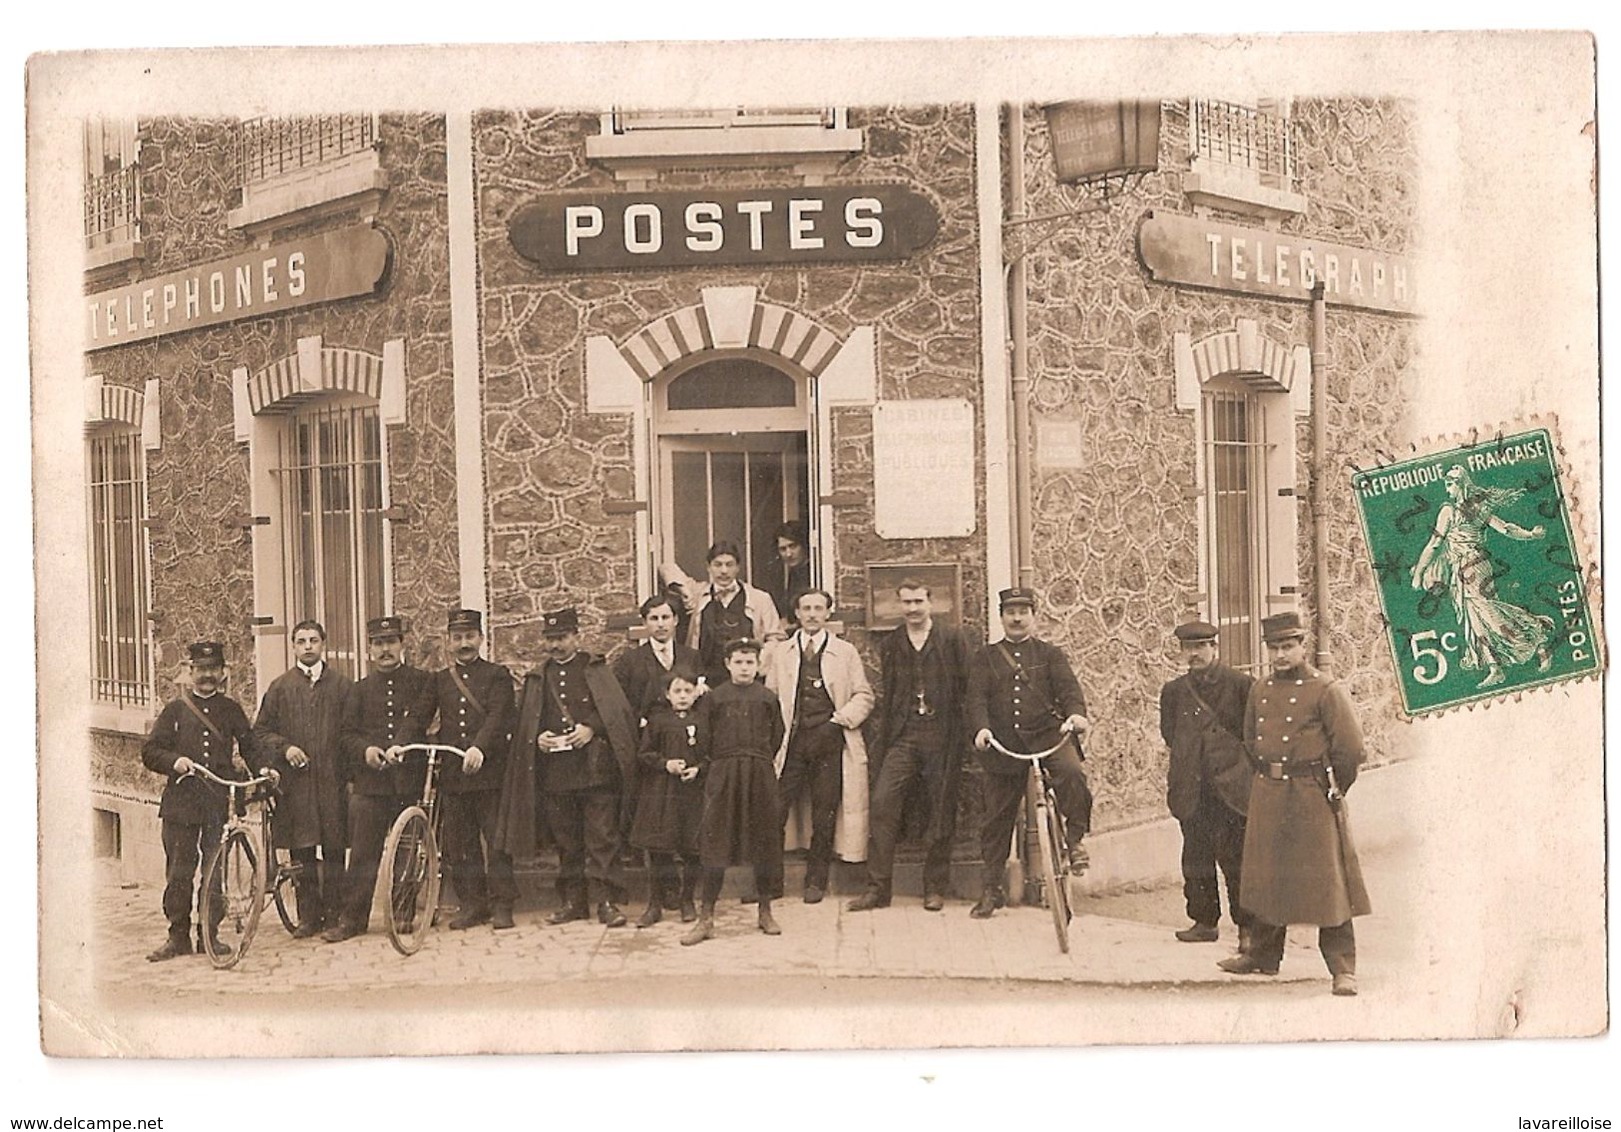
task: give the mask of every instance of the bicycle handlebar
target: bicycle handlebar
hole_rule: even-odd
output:
[[[452,754],[465,759],[467,754],[463,749],[444,744],[414,743],[403,745],[398,748],[402,753],[406,752],[421,751],[431,755],[436,752],[443,752]]]
[[[225,787],[249,788],[276,781],[267,768],[260,768],[260,776],[244,780],[234,780],[222,778],[212,772],[206,767],[194,762],[192,771],[179,777],[199,777]]]
[[[1060,727],[1061,738],[1057,744],[1041,752],[1025,753],[1010,750],[997,740],[993,733],[989,738],[988,744],[1000,753],[1019,760],[1037,763],[1055,753],[1067,744],[1073,732],[1066,723]]]

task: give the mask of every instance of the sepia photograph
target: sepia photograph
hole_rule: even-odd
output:
[[[1608,1027],[1595,40],[1582,32],[243,49],[37,55],[27,65],[33,578],[39,651],[39,1047],[50,1059],[230,1059],[770,1051],[779,1072],[819,1051],[1198,1046],[1217,1058],[1268,1057],[1290,1043],[1558,1039],[1603,1044]]]

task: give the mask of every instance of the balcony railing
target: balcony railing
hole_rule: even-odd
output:
[[[103,243],[119,239],[136,239],[141,210],[139,166],[132,164],[110,173],[88,179],[85,186],[84,215],[84,229],[87,242]]]
[[[262,117],[243,121],[238,128],[238,170],[241,184],[248,185],[271,180],[373,148],[376,140],[375,117],[369,113],[301,117]]]
[[[1231,166],[1252,170],[1266,178],[1275,178],[1282,188],[1293,188],[1296,174],[1296,152],[1293,124],[1290,119],[1251,108],[1218,100],[1194,100],[1191,104],[1193,156]]]
[[[838,111],[831,107],[742,107],[726,109],[657,110],[613,110],[611,118],[612,134],[622,134],[634,130],[657,129],[716,129],[794,126],[836,129],[842,125]]]

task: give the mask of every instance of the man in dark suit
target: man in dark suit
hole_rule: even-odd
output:
[[[546,921],[553,926],[590,918],[589,888],[594,883],[598,893],[597,916],[601,924],[614,929],[628,922],[619,905],[625,898],[620,857],[622,836],[635,795],[636,719],[614,676],[601,660],[580,649],[578,612],[571,608],[545,613],[542,633],[548,660],[525,678],[514,743],[515,756],[538,760],[538,778],[548,824],[559,849],[559,907]]]
[[[219,692],[225,672],[224,645],[216,641],[190,644],[191,688],[165,706],[154,724],[142,749],[142,763],[148,770],[168,776],[158,808],[167,871],[161,906],[169,927],[166,942],[146,957],[153,963],[192,954],[191,927],[192,894],[199,863],[217,848],[227,815],[226,790],[199,778],[194,771],[199,766],[222,778],[242,778],[248,770],[245,754],[251,750],[251,726],[238,702]],[[203,932],[217,933],[217,924],[201,924],[202,890],[197,891],[199,917],[197,950],[203,950]]]
[[[970,915],[986,919],[1005,903],[1003,880],[1015,818],[1024,799],[1029,763],[989,750],[991,736],[1012,750],[1024,753],[1046,750],[1059,742],[1066,724],[1074,738],[1046,760],[1070,843],[1072,870],[1083,873],[1089,861],[1081,841],[1089,829],[1092,801],[1078,746],[1090,729],[1083,695],[1067,659],[1059,648],[1034,637],[1035,595],[1031,589],[1015,588],[1000,591],[999,604],[1005,637],[981,650],[969,665],[967,721],[983,771],[985,816],[981,833],[983,892]]]
[[[1225,876],[1229,912],[1240,933],[1240,950],[1244,949],[1250,917],[1238,901],[1247,800],[1253,775],[1242,745],[1244,709],[1254,679],[1218,662],[1218,627],[1197,620],[1174,629],[1188,672],[1164,685],[1160,697],[1160,731],[1169,749],[1167,805],[1181,826],[1183,845],[1181,859],[1186,907],[1192,925],[1174,933],[1182,942],[1212,942],[1219,938],[1220,901],[1217,869]]]
[[[693,672],[701,670],[701,659],[697,651],[677,640],[678,611],[675,607],[676,598],[668,594],[656,594],[642,603],[640,611],[647,635],[642,644],[625,650],[613,664],[613,673],[632,710],[640,720],[646,720],[649,708],[661,697],[663,677],[677,665]]]
[[[809,556],[809,539],[807,525],[801,520],[790,520],[781,524],[773,534],[778,558],[768,569],[767,577],[759,583],[759,587],[771,596],[777,610],[785,617],[791,617],[797,595],[812,586]]]
[[[930,587],[916,578],[905,578],[896,586],[905,624],[885,635],[880,646],[882,719],[876,760],[879,765],[870,805],[869,890],[849,903],[850,912],[885,907],[891,902],[893,863],[906,796],[915,783],[922,782],[928,816],[923,884],[925,910],[941,911],[948,891],[962,753],[965,749],[964,718],[969,652],[966,637],[960,631],[934,622]]]
[[[281,776],[280,795],[274,819],[276,841],[301,868],[295,882],[299,922],[293,936],[306,939],[320,933],[325,923],[337,924],[344,880],[347,814],[346,773],[339,748],[344,707],[353,681],[324,661],[326,631],[320,623],[308,620],[295,624],[292,636],[295,666],[276,678],[265,692],[253,731],[258,750]]]
[[[466,751],[459,772],[449,766],[441,776],[449,873],[460,908],[449,927],[464,930],[489,921],[497,931],[514,927],[512,912],[517,893],[511,854],[500,846],[496,833],[514,709],[514,684],[508,668],[483,659],[482,613],[458,608],[447,615],[447,636],[452,658],[450,666],[431,675],[417,713],[427,729],[438,717],[438,741]]]
[[[340,918],[322,933],[327,942],[339,942],[366,932],[383,848],[392,823],[407,805],[421,795],[425,762],[419,759],[403,760],[400,747],[423,741],[423,721],[417,716],[430,675],[404,663],[404,620],[396,615],[371,619],[367,626],[371,673],[354,685],[346,705],[340,741],[351,786],[350,808],[351,850]]]

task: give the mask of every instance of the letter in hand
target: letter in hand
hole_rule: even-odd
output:
[[[388,760],[384,751],[376,746],[368,746],[365,751],[365,759],[368,766],[374,770],[382,770]]]
[[[477,747],[470,747],[466,750],[462,765],[463,774],[476,774],[483,765],[484,753]]]
[[[973,743],[974,747],[980,751],[984,751],[988,749],[992,734],[989,729],[982,729],[974,736]]]

